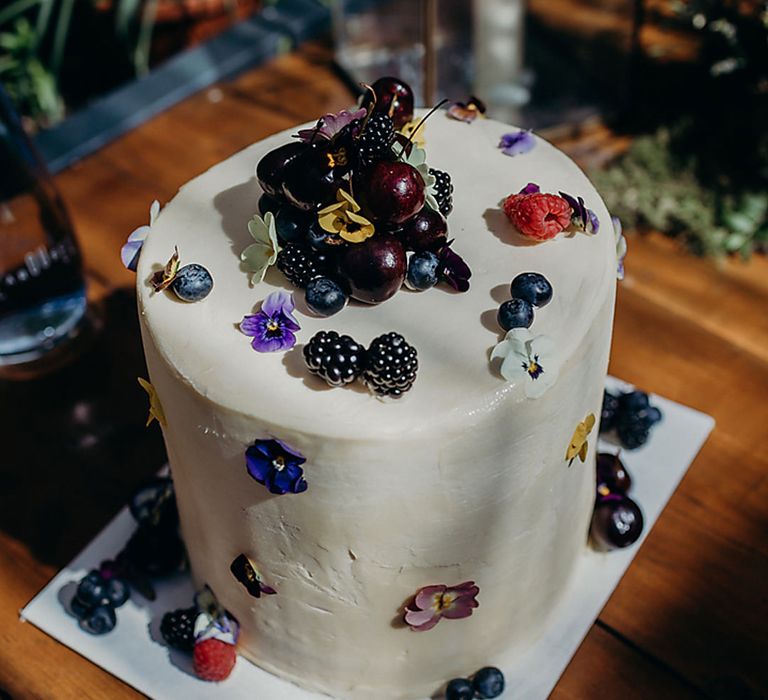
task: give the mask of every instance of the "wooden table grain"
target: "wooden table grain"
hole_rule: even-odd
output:
[[[132,290],[134,276],[121,267],[118,251],[128,232],[146,221],[151,200],[168,201],[182,183],[241,148],[276,131],[348,105],[351,97],[331,69],[324,51],[310,45],[228,83],[218,85],[183,102],[56,177],[84,249],[91,299],[100,311],[103,330],[80,361],[54,376],[30,382],[0,383],[0,479],[0,698],[134,698],[138,693],[30,625],[18,622],[18,610],[96,533],[127,498],[133,486],[160,466],[164,455],[157,427],[144,430],[145,398],[134,379],[144,372]],[[630,237],[626,279],[619,288],[611,373],[715,416],[717,427],[552,693],[555,700],[658,698],[726,700],[755,699],[768,695],[768,409],[768,261],[701,260],[682,252],[677,243],[658,234]],[[549,134],[581,163],[593,163],[627,145],[596,124]]]

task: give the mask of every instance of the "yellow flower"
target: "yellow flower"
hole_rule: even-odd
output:
[[[588,448],[588,437],[596,421],[594,413],[589,413],[586,418],[577,425],[566,453],[566,458],[569,462],[569,466],[577,456],[583,463],[586,459]]]
[[[162,270],[157,271],[150,277],[150,282],[155,292],[161,292],[168,288],[174,281],[180,266],[180,259],[178,250],[175,246],[173,254]]]
[[[154,387],[150,382],[140,377],[137,378],[139,384],[148,394],[150,404],[149,413],[146,424],[148,427],[155,419],[163,428],[167,425],[164,411]]]
[[[424,122],[415,119],[408,122],[400,129],[399,133],[410,139],[418,147],[423,148],[426,146],[426,142],[424,126]]]
[[[351,243],[359,243],[374,235],[375,231],[374,224],[358,213],[361,209],[350,194],[340,188],[337,192],[337,203],[329,205],[318,211],[318,222],[322,229],[330,233],[334,234]]]

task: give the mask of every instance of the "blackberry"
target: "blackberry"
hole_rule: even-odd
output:
[[[616,429],[617,435],[623,447],[630,450],[637,449],[646,443],[649,438],[651,426],[645,416],[638,414],[624,414],[620,413],[616,425]]]
[[[619,408],[619,400],[617,396],[607,391],[604,391],[601,413],[601,418],[599,431],[602,433],[608,432],[616,426]]]
[[[198,613],[198,609],[194,606],[186,609],[179,609],[165,613],[162,619],[160,627],[160,631],[163,638],[170,647],[183,651],[192,653],[194,646],[194,638],[193,634],[195,621]]]
[[[319,331],[310,340],[303,349],[305,363],[310,372],[321,377],[331,386],[341,386],[352,382],[360,376],[365,366],[366,360],[366,352],[364,347],[347,335],[340,335],[334,331]]]
[[[432,188],[433,193],[438,203],[440,212],[446,217],[452,212],[453,207],[452,196],[454,189],[449,173],[431,167],[428,172],[435,177],[436,181]]]
[[[295,243],[288,243],[278,254],[276,261],[277,267],[291,283],[300,288],[305,288],[310,280],[327,273],[328,263],[326,256],[312,250],[303,247]]]
[[[394,332],[389,332],[374,339],[368,349],[368,359],[367,366],[363,374],[363,379],[370,390],[381,396],[399,397],[411,388],[415,380],[418,367],[417,351],[400,335]]]
[[[372,114],[357,141],[358,155],[365,165],[389,156],[391,145],[395,135],[392,119],[384,114]]]

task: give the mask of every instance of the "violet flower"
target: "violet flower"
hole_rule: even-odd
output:
[[[356,120],[364,118],[367,114],[367,109],[359,109],[354,111],[342,110],[335,114],[329,113],[321,117],[313,128],[299,130],[295,137],[306,143],[314,142],[318,138],[330,140],[346,126]]]
[[[251,344],[254,350],[261,352],[272,352],[289,349],[295,345],[296,339],[294,332],[300,330],[300,326],[292,314],[295,307],[292,294],[284,291],[276,291],[267,296],[264,300],[260,311],[252,315],[246,315],[240,323],[240,329],[245,335],[253,337]]]
[[[443,246],[439,253],[438,272],[439,276],[447,282],[451,287],[460,292],[466,292],[470,286],[469,280],[472,275],[470,268],[460,255],[451,249],[452,240]]]
[[[587,208],[581,195],[576,198],[564,192],[559,192],[560,196],[567,201],[573,210],[572,219],[573,224],[581,230],[595,235],[599,229],[599,220],[594,211]]]
[[[236,645],[239,635],[239,623],[219,602],[207,584],[195,596],[195,605],[198,611],[193,628],[193,635],[195,643],[210,639],[214,639],[232,645]]]
[[[308,486],[303,477],[303,470],[301,466],[307,460],[304,456],[281,441],[276,439],[256,440],[245,452],[247,470],[250,476],[263,485],[272,493],[280,495],[291,493],[297,494],[306,491]]]
[[[528,195],[531,194],[536,194],[541,192],[541,188],[538,184],[529,182],[526,186],[521,189],[518,194]]]
[[[277,591],[263,582],[261,575],[254,562],[244,554],[240,554],[233,561],[230,567],[230,570],[234,576],[246,589],[249,594],[254,597],[260,598],[262,594],[267,595],[275,595]]]
[[[134,230],[129,236],[126,242],[121,249],[121,259],[124,266],[131,271],[136,272],[141,251],[145,240],[149,234],[152,227],[160,212],[160,203],[156,200],[152,202],[150,209],[150,220],[149,225],[142,226]]]
[[[404,617],[405,622],[415,631],[426,631],[433,628],[442,618],[451,619],[458,619],[471,616],[473,611],[479,604],[476,599],[480,588],[472,581],[466,581],[455,586],[449,587],[445,585],[432,585],[420,589],[414,598],[406,607]]]
[[[535,138],[530,130],[521,130],[513,132],[502,135],[498,146],[506,156],[514,156],[524,154],[529,152],[535,147],[536,143]]]
[[[626,238],[622,232],[622,225],[620,219],[616,216],[612,216],[611,219],[613,227],[616,244],[617,262],[617,279],[620,281],[624,279],[625,274],[624,263],[627,252],[627,243]]]

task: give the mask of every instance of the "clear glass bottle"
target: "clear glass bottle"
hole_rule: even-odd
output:
[[[34,363],[79,334],[83,326],[87,307],[81,257],[66,210],[43,161],[37,153],[6,93],[0,88],[0,375],[12,367]]]

